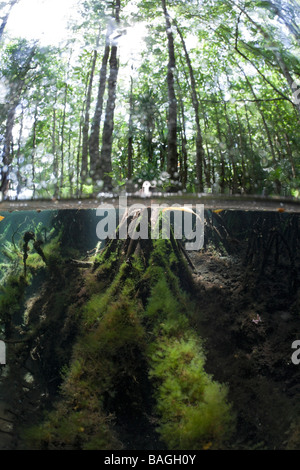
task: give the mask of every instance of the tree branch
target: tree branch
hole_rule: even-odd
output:
[[[243,52],[239,50],[238,45],[238,41],[239,27],[240,15],[239,17],[236,25],[235,44],[235,49],[244,59],[250,63],[266,82],[285,100],[288,101],[294,106],[294,104],[292,100],[281,92],[267,77],[263,74],[253,62],[253,61],[246,56]]]

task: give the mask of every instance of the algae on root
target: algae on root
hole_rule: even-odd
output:
[[[121,449],[129,445],[135,448],[156,448],[185,449],[222,448],[230,434],[233,421],[226,387],[216,382],[205,371],[205,356],[201,340],[193,328],[191,314],[194,308],[192,276],[176,240],[171,234],[171,240],[114,239],[109,242],[104,250],[96,257],[93,268],[83,272],[85,300],[77,316],[79,324],[70,362],[64,369],[57,403],[44,422],[30,437],[31,445],[50,448],[105,449]],[[128,436],[128,423],[133,423],[136,427],[133,435]],[[149,434],[153,440],[149,444]]]
[[[149,368],[149,375],[152,380],[157,412],[160,418],[157,431],[170,450],[185,449],[194,450],[208,448],[221,448],[229,438],[234,425],[234,418],[227,396],[227,387],[216,382],[205,370],[205,355],[201,339],[192,327],[191,319],[195,306],[191,296],[181,288],[176,270],[177,263],[165,265],[163,261],[167,257],[159,258],[157,253],[161,253],[167,248],[161,246],[161,240],[154,244],[153,256],[150,260],[157,259],[156,263],[151,262],[146,275],[155,279],[144,313],[144,317],[153,336],[153,340],[148,344],[147,353]]]

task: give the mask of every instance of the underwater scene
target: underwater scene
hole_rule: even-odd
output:
[[[125,214],[125,224],[136,220],[135,229],[122,239],[118,236],[99,240],[99,213],[94,209],[25,210],[1,211],[0,234],[0,338],[0,449],[73,450],[233,450],[280,449],[296,450],[300,448],[300,417],[299,400],[300,366],[299,211],[203,209],[203,245],[196,250],[186,250],[185,237],[175,237],[176,230],[171,226],[170,237],[142,238],[138,229],[142,223],[141,214]],[[146,210],[146,224],[151,222]]]

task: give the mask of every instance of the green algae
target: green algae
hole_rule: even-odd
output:
[[[44,376],[48,381],[60,370],[60,379],[55,395],[55,402],[36,425],[21,430],[26,447],[45,449],[126,449],[126,423],[146,422],[146,435],[153,435],[153,446],[164,449],[186,449],[221,448],[225,446],[234,425],[234,418],[228,399],[227,387],[215,381],[205,370],[205,354],[202,340],[193,326],[193,315],[195,311],[192,276],[176,240],[136,240],[133,245],[127,240],[111,240],[99,254],[93,257],[93,263],[90,269],[77,270],[69,266],[58,235],[50,249],[45,245],[47,280],[49,288],[43,328],[43,362],[48,364]],[[53,334],[55,327],[64,333],[59,339]],[[37,336],[41,326],[37,324],[34,331]],[[136,436],[141,432],[137,427]]]

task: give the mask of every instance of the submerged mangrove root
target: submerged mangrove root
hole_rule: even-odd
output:
[[[294,216],[288,219],[278,219],[275,227],[273,221],[265,215],[259,215],[254,222],[252,230],[248,237],[248,244],[244,259],[244,266],[252,266],[259,272],[258,284],[264,276],[268,276],[271,267],[274,272],[279,269],[282,264],[289,266],[288,285],[290,294],[294,295],[297,290],[299,282],[296,262],[299,240],[298,231],[299,233],[299,219]]]
[[[29,246],[29,242],[33,240],[33,246],[35,250],[40,256],[45,263],[47,262],[43,251],[41,247],[41,245],[44,243],[40,240],[36,240],[34,232],[30,231],[28,231],[24,234],[23,239],[24,243],[23,244],[23,257],[24,271],[24,275],[26,278],[27,270],[27,264],[28,253],[30,249]]]
[[[60,301],[62,330],[73,329],[76,317],[78,334],[74,341],[68,368],[64,370],[62,383],[58,384],[61,395],[55,399],[56,405],[44,423],[27,432],[31,447],[57,449],[68,448],[113,450],[135,445],[141,439],[163,449],[198,449],[222,446],[230,432],[232,420],[230,406],[227,402],[227,388],[216,382],[204,370],[205,359],[200,338],[194,328],[192,317],[194,288],[192,274],[193,267],[171,232],[169,239],[141,239],[139,235],[142,223],[150,229],[151,212],[146,209],[132,214],[126,214],[116,235],[96,257],[94,263],[72,259],[60,264],[59,269],[69,269],[74,275],[77,267],[91,268],[77,271],[77,278],[82,280],[77,299]],[[49,382],[61,374],[60,370],[52,370],[53,377],[49,375],[49,358],[44,356],[49,347],[41,331],[35,351],[37,360],[46,365],[45,373]],[[117,234],[126,227],[131,235],[121,240]],[[52,306],[48,292],[46,305]],[[49,343],[59,339],[47,337]],[[67,279],[74,296],[74,288]]]
[[[23,237],[24,242],[23,247],[23,255],[24,273],[24,277],[26,277],[27,271],[27,267],[26,263],[28,256],[29,247],[28,245],[30,240],[35,240],[35,236],[33,232],[29,232],[29,231],[25,233]]]
[[[84,261],[80,260],[70,259],[69,262],[72,266],[73,265],[77,267],[84,268],[91,268],[93,266],[93,262],[89,261]]]

